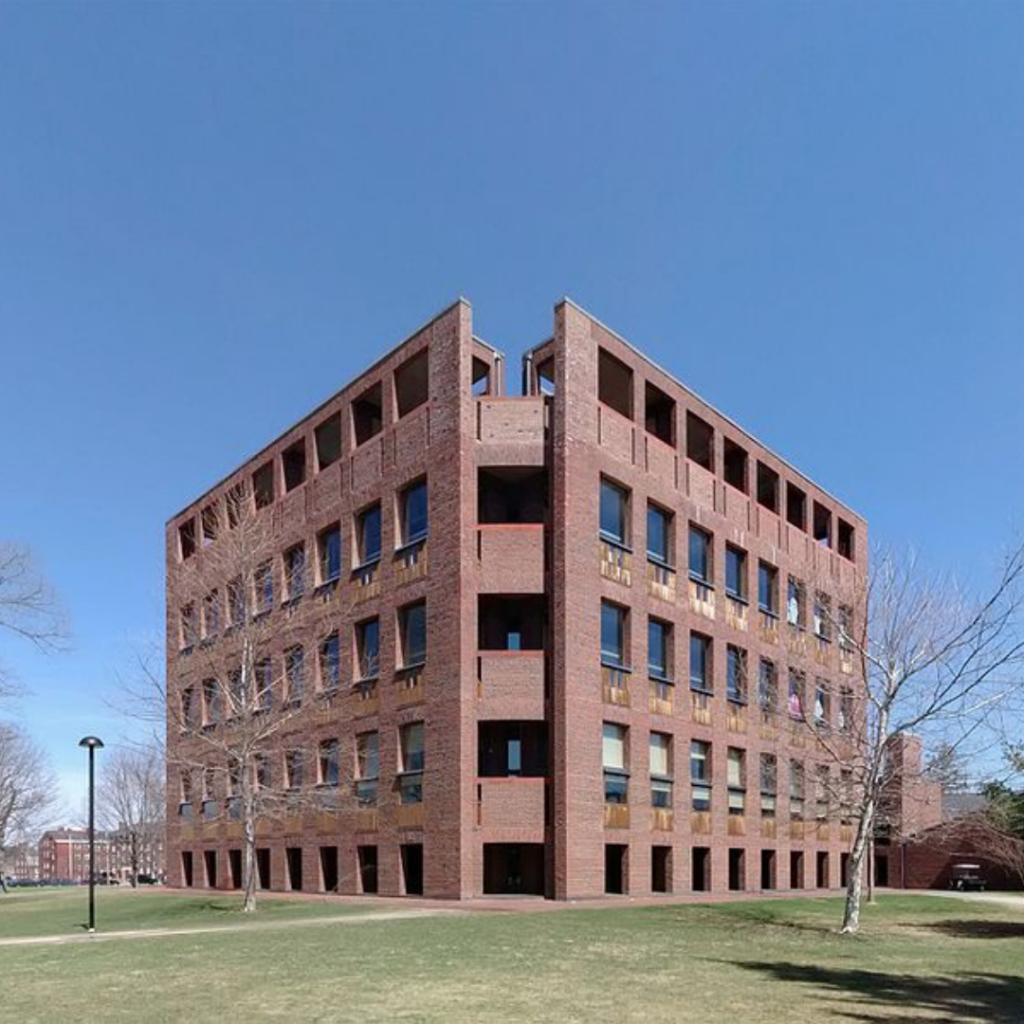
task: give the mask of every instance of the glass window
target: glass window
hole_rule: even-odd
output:
[[[625,609],[608,602],[602,601],[601,610],[601,660],[616,666],[622,666],[626,664],[624,656],[625,636]]]
[[[805,691],[804,677],[798,672],[790,669],[789,680],[789,690],[788,703],[790,716],[795,719],[802,719],[804,715]]]
[[[605,800],[609,803],[626,803],[628,796],[628,776],[626,772],[626,727],[611,723],[603,723],[603,759]]]
[[[736,788],[743,788],[745,785],[745,774],[744,753],[741,749],[735,748],[729,748],[727,755],[727,783],[729,787]]]
[[[774,817],[776,806],[777,784],[777,761],[774,755],[766,754],[760,754],[760,774],[761,812],[764,817]]]
[[[328,583],[339,578],[341,571],[341,539],[340,526],[334,525],[321,532],[318,538],[320,573],[320,583]]]
[[[288,599],[297,599],[303,595],[305,588],[305,545],[299,544],[287,550],[284,557],[285,565],[285,586]]]
[[[405,489],[402,493],[401,505],[402,539],[402,545],[406,546],[417,542],[426,538],[428,531],[428,508],[427,485],[425,481],[421,481]]]
[[[340,649],[338,633],[332,633],[321,642],[320,651],[320,684],[322,689],[329,690],[337,688],[340,684]]]
[[[424,601],[399,610],[402,647],[402,667],[416,666],[425,663],[427,651],[426,618],[426,607]]]
[[[762,710],[773,713],[777,710],[777,673],[775,663],[762,657],[759,668],[758,695],[759,706]]]
[[[747,593],[746,570],[746,552],[727,544],[726,551],[726,591],[729,596],[738,600],[745,601]]]
[[[628,546],[628,533],[627,528],[628,492],[606,480],[602,480],[600,492],[600,532],[602,537],[622,546]]]
[[[286,751],[285,758],[285,783],[287,789],[300,789],[303,784],[304,767],[303,762],[303,755],[300,749]]]
[[[692,689],[711,693],[711,639],[700,634],[690,633],[690,685]]]
[[[736,702],[745,702],[747,697],[747,651],[732,645],[727,645],[727,699]]]
[[[357,654],[359,679],[363,680],[377,678],[379,674],[379,618],[372,618],[356,625],[356,632]]]
[[[669,644],[671,633],[671,625],[650,617],[648,623],[648,653],[649,675],[658,679],[666,679],[671,678],[669,656]]]
[[[651,782],[651,805],[657,808],[670,808],[672,804],[671,751],[671,735],[653,732],[650,735],[649,754]]]
[[[778,572],[776,568],[764,562],[759,562],[758,573],[758,601],[760,610],[773,615],[777,615],[778,596],[777,591],[777,580]]]
[[[357,735],[356,795],[358,804],[362,806],[376,805],[379,768],[379,737],[377,732],[372,732]]]
[[[689,533],[689,574],[692,578],[708,585],[712,583],[711,535],[701,529],[691,526]]]
[[[301,701],[303,695],[304,673],[304,652],[302,647],[296,646],[285,651],[285,670],[287,691],[286,698],[287,702],[296,702]]]
[[[803,587],[794,577],[789,577],[787,587],[787,620],[789,624],[802,627],[804,622],[803,599]]]
[[[400,730],[400,769],[402,775],[399,781],[400,800],[402,804],[422,803],[423,798],[422,783],[422,774],[425,762],[424,751],[424,731],[422,721],[402,726]]]
[[[381,556],[382,539],[381,532],[381,508],[379,502],[363,511],[357,518],[357,540],[360,565],[367,565],[379,560]]]
[[[710,783],[710,744],[705,741],[691,740],[690,765],[691,781]]]
[[[318,769],[319,783],[325,785],[337,785],[339,781],[339,743],[337,739],[329,739],[321,742],[319,746]]]
[[[647,550],[648,558],[654,561],[667,566],[671,564],[672,555],[671,550],[671,527],[672,515],[653,505],[648,505],[647,520]]]

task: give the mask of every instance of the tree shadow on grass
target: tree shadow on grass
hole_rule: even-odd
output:
[[[734,963],[733,966],[766,975],[778,981],[810,985],[822,992],[842,996],[841,1000],[822,1010],[822,1014],[865,1022],[885,1022],[889,1024],[922,1020],[921,1013],[926,1013],[928,1021],[939,1024],[1020,1024],[1024,1017],[1024,980],[1017,976],[985,973],[917,976],[824,966],[765,962]]]
[[[914,929],[926,928],[952,938],[1001,939],[1024,938],[1024,921],[987,920],[983,919],[950,919],[931,923],[914,925]],[[1024,1021],[1024,1009],[1020,1017]]]

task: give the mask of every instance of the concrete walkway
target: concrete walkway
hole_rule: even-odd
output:
[[[930,890],[926,894],[968,902],[995,905],[1012,908],[1024,912],[1024,894],[1008,892],[965,892]]]
[[[0,947],[15,946],[44,946],[102,942],[114,940],[185,936],[215,933],[286,929],[322,925],[340,925],[434,917],[446,914],[462,915],[463,911],[453,910],[407,908],[403,910],[387,910],[365,914],[355,913],[342,916],[331,916],[285,920],[250,919],[244,923],[176,928],[144,929],[61,935],[18,937],[0,939]]]

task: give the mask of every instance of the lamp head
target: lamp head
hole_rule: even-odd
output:
[[[82,738],[79,742],[78,746],[85,748],[99,749],[104,747],[102,740],[94,736],[89,736]]]

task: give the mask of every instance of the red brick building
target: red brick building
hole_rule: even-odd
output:
[[[203,595],[181,597],[186,563],[209,556],[203,516],[239,484],[253,482],[281,539],[274,579],[282,580],[289,559],[337,533],[342,545],[342,578],[270,613],[303,630],[305,649],[341,651],[326,681],[322,663],[302,709],[308,748],[335,751],[337,768],[319,783],[337,788],[336,810],[269,824],[260,832],[258,866],[264,887],[466,898],[488,893],[533,892],[561,900],[602,894],[836,887],[843,875],[851,828],[835,798],[841,766],[820,757],[815,737],[828,730],[840,744],[852,714],[850,671],[830,626],[863,579],[867,541],[865,522],[570,301],[556,306],[553,336],[523,358],[524,397],[505,396],[503,355],[473,336],[469,303],[458,301],[167,524],[169,699],[199,682],[181,627]],[[172,885],[238,886],[241,830],[225,811],[225,794],[205,792],[202,821],[192,812],[196,783],[170,770],[167,874]],[[377,545],[365,551],[368,515]]]
[[[64,882],[87,882],[89,877],[89,834],[86,828],[67,827],[43,832],[38,845],[38,878]],[[105,833],[96,832],[96,867],[97,877],[106,877],[112,873],[113,865],[109,841]]]

